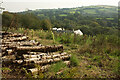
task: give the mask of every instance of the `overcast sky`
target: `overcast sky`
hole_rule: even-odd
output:
[[[61,8],[66,8],[79,7],[83,6],[96,5],[107,5],[118,6],[118,3],[120,0],[0,0],[1,1],[3,1],[2,7],[6,8],[5,9],[5,10],[13,12],[17,12],[26,10],[27,8],[31,10],[40,9],[46,9]]]

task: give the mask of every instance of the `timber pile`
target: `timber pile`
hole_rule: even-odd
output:
[[[33,40],[29,40],[29,39],[30,38],[25,35],[20,34],[16,33],[6,32],[0,31],[1,39],[2,37],[1,42],[2,42],[1,46],[2,54],[0,52],[0,55],[2,55],[2,61],[3,65],[6,64],[14,64],[12,65],[16,64],[22,67],[28,68],[26,69],[32,73],[35,73],[40,71],[41,69],[41,71],[45,71],[50,65],[51,64],[55,63],[56,62],[63,61],[68,65],[70,64],[69,59],[70,59],[70,55],[65,52],[63,52],[63,46],[61,45],[55,46],[57,45],[52,46],[48,46],[48,45],[45,46],[40,44],[40,43]],[[36,65],[40,65],[42,67],[39,69],[38,68],[37,70]]]

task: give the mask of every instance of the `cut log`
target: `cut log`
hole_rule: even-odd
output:
[[[53,57],[50,55],[45,57],[47,58],[45,59],[51,59]]]
[[[34,69],[28,69],[28,73],[29,72],[33,74],[39,74],[37,73],[41,70],[37,68],[32,68]]]
[[[28,54],[26,58],[28,58],[23,61],[25,62],[25,63],[29,65],[29,64],[33,63],[37,64],[35,63],[40,64],[46,64],[54,62],[57,62],[61,60],[69,59],[70,57],[70,55],[62,56],[59,57],[61,58],[55,58],[51,57],[50,59],[47,59],[47,56],[40,57],[36,57],[36,54],[34,58],[34,56],[31,58],[29,58],[31,56],[29,55]],[[53,58],[53,59],[52,60],[52,58]]]
[[[35,64],[43,64],[52,63],[53,61],[53,59],[46,59],[46,60],[34,61]]]
[[[26,61],[26,64],[27,62],[29,66],[31,63],[39,64],[39,65],[43,64],[47,64],[57,61],[58,59],[55,58],[55,61],[53,59],[49,59],[37,60],[32,61],[28,60],[24,60]],[[60,57],[59,59],[60,62]]]
[[[36,46],[40,44],[39,42],[34,42],[36,43],[30,42],[24,42],[23,44],[23,42],[18,45],[23,46]]]
[[[31,55],[45,55],[43,56],[48,55],[56,55],[61,53],[58,52],[50,52],[46,53],[40,52],[32,52],[28,51],[28,54]]]
[[[1,45],[0,46],[1,47],[5,47],[7,46],[3,44]]]
[[[47,58],[47,56],[42,56],[41,55],[42,59],[46,60]]]
[[[56,55],[51,56],[54,58],[60,57],[60,54],[56,54]]]
[[[2,59],[5,60],[15,60],[16,59],[15,55],[6,55],[8,56],[3,56]]]
[[[28,52],[29,55],[46,55],[46,53],[38,52]]]
[[[23,61],[27,62],[25,63],[29,63],[33,61],[33,62],[36,61],[40,60],[42,58],[30,58]]]
[[[0,31],[0,35],[6,35],[13,34],[11,32]]]
[[[23,62],[23,60],[14,60],[13,63],[22,64]]]
[[[42,64],[44,62],[41,60],[39,61],[34,61],[35,64]]]
[[[40,70],[42,71],[42,72],[47,70],[50,66],[51,65],[44,65],[46,66],[42,66]]]
[[[25,36],[25,35],[18,33],[15,33],[11,34],[3,35],[3,37],[18,37]]]
[[[5,45],[2,46],[36,46],[40,44],[39,42],[35,42],[35,43],[27,41],[23,42],[3,42],[1,43]]]
[[[40,55],[28,55],[26,54],[22,56],[25,58],[40,58]]]
[[[60,54],[62,55],[61,56],[67,55],[67,53],[65,52]]]
[[[61,50],[63,50],[63,46],[59,45],[61,46],[42,46],[38,47],[40,46],[28,47],[29,46],[23,47],[25,46],[21,47],[22,46],[18,47],[17,48],[16,50],[19,51],[30,51],[39,52],[37,51],[42,52],[53,52]]]
[[[49,69],[50,65],[46,65],[41,67],[39,68],[41,69],[38,68],[28,69],[28,72],[31,72],[33,74],[38,74],[39,72],[40,71],[45,71],[48,67]]]
[[[8,47],[1,47],[2,52],[3,51],[6,51]]]
[[[13,53],[14,51],[11,49],[7,50],[6,50],[8,54],[9,55]]]
[[[63,62],[67,65],[70,65],[70,61],[65,61]]]
[[[60,54],[51,55],[50,53],[49,55],[46,53],[42,53],[33,55],[23,54],[23,57],[26,58],[39,58],[40,57],[44,59],[59,58],[61,55]],[[66,55],[62,55],[63,56],[67,55],[65,54]]]
[[[62,59],[58,58],[54,58],[53,61],[56,62],[60,61]]]
[[[53,59],[48,59],[47,62],[50,63],[54,62]]]
[[[70,55],[65,55],[67,56],[61,56],[60,59],[64,60],[65,59],[69,59],[70,57]]]
[[[45,59],[41,61],[43,62],[40,64],[47,64],[49,62]]]
[[[23,41],[28,39],[28,37],[26,36],[21,36],[23,37],[13,38],[15,37],[7,39],[3,39],[2,42],[6,42],[19,41]]]

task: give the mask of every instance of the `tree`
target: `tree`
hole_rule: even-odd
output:
[[[50,21],[47,19],[41,21],[41,25],[44,30],[50,30],[52,27]]]
[[[9,27],[11,23],[13,16],[13,14],[11,14],[8,12],[3,12],[2,17],[2,25],[6,27]]]
[[[91,22],[90,26],[92,27],[96,27],[100,26],[97,22],[93,21],[95,22]]]

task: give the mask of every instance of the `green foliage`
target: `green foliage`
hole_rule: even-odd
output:
[[[95,22],[91,22],[90,25],[92,27],[99,27],[100,26],[99,23]]]
[[[49,69],[50,72],[57,72],[66,67],[66,64],[61,61],[60,62],[56,62],[58,63],[52,65]]]
[[[49,20],[47,19],[41,20],[36,16],[34,14],[30,13],[21,14],[17,13],[3,12],[2,17],[3,17],[2,21],[3,23],[3,27],[9,27],[9,26],[18,28],[23,27],[24,28],[35,29],[33,30],[38,29],[42,29],[47,30],[51,28],[51,24]]]
[[[16,16],[18,19],[19,25],[22,25],[18,27],[22,27],[32,29],[40,29],[41,28],[40,24],[41,25],[40,21],[35,15],[27,13],[27,14]],[[15,21],[14,23],[16,23]]]
[[[118,58],[118,62],[117,60],[113,65],[114,65],[113,72],[117,74],[119,77],[120,73],[120,55]]]
[[[86,67],[90,68],[93,66],[89,65]]]
[[[10,12],[4,12],[6,13],[2,14],[2,25],[8,27],[9,27],[12,21],[13,15],[13,14],[8,13]]]
[[[51,24],[49,20],[45,19],[46,20],[42,20],[41,25],[44,30],[50,30],[51,28]]]
[[[53,42],[54,44],[55,42],[55,37],[53,32],[51,31]]]
[[[61,14],[58,16],[68,16],[65,14]]]
[[[120,50],[117,49],[113,50],[110,54],[110,55],[115,56],[120,56]]]
[[[64,33],[59,35],[61,36],[61,38],[60,42],[64,44],[68,44],[72,41],[70,41],[71,39],[70,38],[70,34]]]
[[[3,73],[5,69],[6,70],[13,71],[11,69],[6,67],[2,67],[1,70],[3,70]]]
[[[80,78],[80,74],[82,74],[78,72],[78,68],[76,67],[72,67],[74,68],[68,68],[63,71],[62,75],[60,75],[59,74],[60,78]]]
[[[98,55],[97,55],[93,57],[93,60],[96,61],[100,60],[100,56]]]
[[[33,78],[31,73],[26,70],[26,68],[23,68],[24,72],[25,70],[26,76],[26,77],[31,78]]]
[[[78,66],[79,65],[79,61],[76,55],[74,54],[72,54],[70,58],[71,65],[74,66]]]

